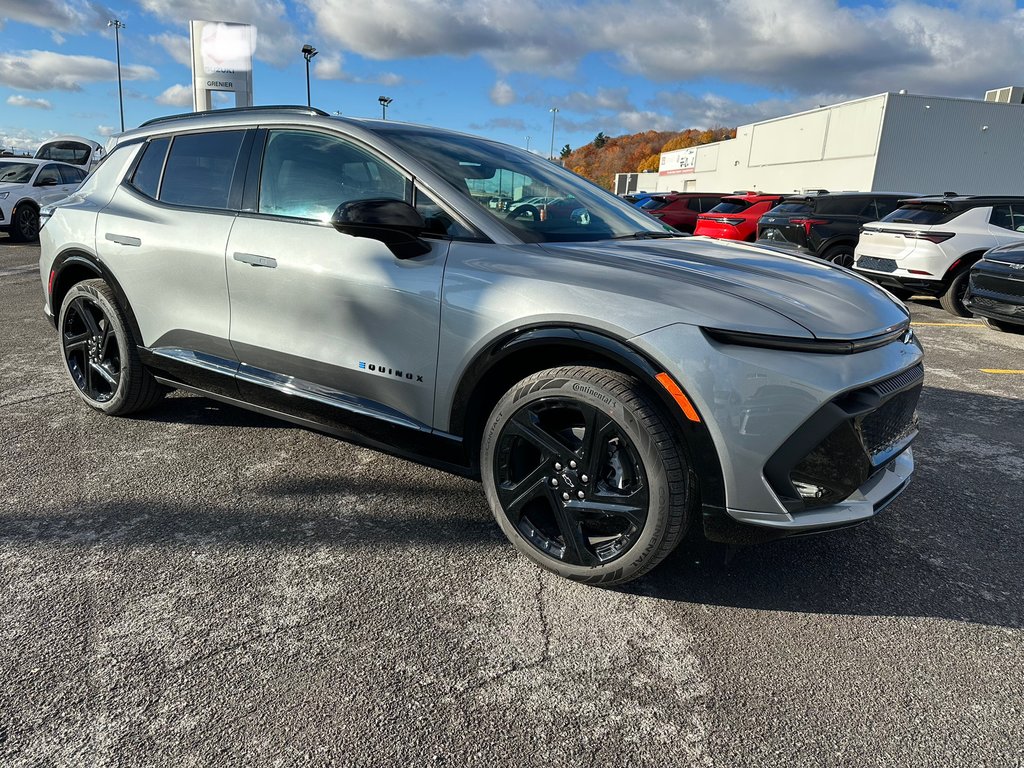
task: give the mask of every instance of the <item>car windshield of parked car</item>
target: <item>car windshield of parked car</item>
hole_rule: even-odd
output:
[[[38,166],[32,163],[10,162],[0,162],[0,183],[12,183],[23,184],[29,182],[34,172]]]
[[[771,213],[776,214],[784,214],[807,213],[812,211],[812,206],[806,202],[784,202],[772,209]]]
[[[608,192],[541,157],[513,147],[481,139],[396,126],[387,130],[387,138],[428,166],[489,215],[526,242],[571,242],[605,240],[614,238],[672,236],[676,233]]]

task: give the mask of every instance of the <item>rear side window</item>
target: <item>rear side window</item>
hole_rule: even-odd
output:
[[[167,160],[160,191],[159,199],[166,203],[216,209],[227,209],[232,179],[245,132],[239,130],[177,136],[173,140]]]
[[[1024,205],[1000,205],[994,206],[990,218],[990,223],[1001,228],[1017,232],[1024,232]]]
[[[638,207],[644,210],[648,211],[660,209],[668,204],[668,200],[661,197],[650,197]]]
[[[155,199],[158,194],[160,177],[163,167],[167,149],[170,143],[170,138],[159,138],[148,143],[131,179],[131,185],[144,194]]]
[[[954,213],[949,206],[939,203],[921,203],[902,206],[883,218],[882,221],[896,223],[907,223],[925,225],[931,225],[943,223],[954,217]]]
[[[870,199],[859,197],[822,197],[815,200],[814,210],[816,214],[827,215],[870,215],[865,210],[866,205],[872,208]]]
[[[737,213],[745,210],[751,206],[751,202],[743,200],[731,200],[722,202],[710,209],[709,213]]]
[[[878,219],[882,219],[894,211],[899,207],[899,199],[894,199],[880,198],[875,200],[876,214]]]
[[[80,184],[85,177],[85,172],[81,169],[63,165],[65,166],[58,166],[59,171],[65,185]]]
[[[63,184],[63,182],[60,176],[59,167],[53,164],[44,166],[38,175],[35,182],[34,186],[55,185]]]

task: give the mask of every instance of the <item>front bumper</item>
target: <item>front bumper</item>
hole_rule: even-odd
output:
[[[1024,269],[1001,263],[984,260],[977,263],[972,269],[965,304],[973,314],[1008,323],[1024,325]]]
[[[740,529],[785,535],[857,524],[879,512],[907,486],[914,466],[910,444],[916,435],[913,413],[923,383],[921,346],[914,338],[851,354],[836,355],[750,347],[716,342],[692,326],[672,325],[632,339],[654,359],[680,361],[667,369],[693,402],[709,433],[721,466],[725,500],[714,512],[728,525],[716,525],[716,540],[740,541],[748,538]],[[709,510],[705,508],[705,528],[709,535]]]

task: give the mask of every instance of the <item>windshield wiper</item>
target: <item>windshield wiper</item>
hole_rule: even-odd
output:
[[[638,231],[631,234],[615,237],[611,239],[617,240],[636,239],[638,240],[649,239],[674,238],[679,237],[690,237],[685,233],[677,232],[677,233],[662,231],[648,231]]]

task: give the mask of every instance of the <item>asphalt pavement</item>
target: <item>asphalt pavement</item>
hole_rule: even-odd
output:
[[[909,305],[928,356],[912,487],[877,519],[855,529],[739,550],[728,561],[718,549],[680,549],[653,573],[619,591],[580,586],[536,569],[503,540],[477,484],[191,395],[176,394],[138,418],[105,418],[79,402],[60,367],[54,332],[43,317],[37,247],[0,241],[0,766],[292,766],[1020,766],[1024,755],[1024,337],[990,330],[978,320],[952,318],[929,300]]]

